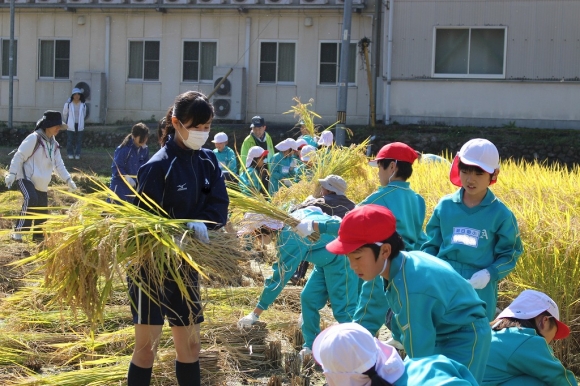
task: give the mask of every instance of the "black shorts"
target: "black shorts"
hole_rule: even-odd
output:
[[[180,270],[182,275],[187,275],[189,283],[193,284],[187,287],[187,291],[194,304],[187,301],[182,295],[176,283],[170,277],[164,280],[163,290],[157,290],[149,295],[154,297],[155,301],[145,294],[141,288],[128,278],[129,289],[129,293],[131,300],[131,308],[134,324],[157,325],[163,325],[166,316],[170,326],[188,326],[194,324],[198,324],[204,321],[199,292],[198,272],[188,265]],[[140,282],[147,282],[147,276],[142,267],[140,274]]]

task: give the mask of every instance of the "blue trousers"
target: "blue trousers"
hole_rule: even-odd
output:
[[[81,151],[83,135],[83,131],[79,131],[67,130],[67,148],[66,146],[68,156],[81,156]],[[79,124],[75,124],[76,127]]]

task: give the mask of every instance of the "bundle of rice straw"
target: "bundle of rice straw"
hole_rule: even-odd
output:
[[[311,172],[312,176],[310,179],[304,178],[299,182],[288,187],[281,187],[272,198],[272,203],[278,206],[289,206],[293,204],[298,204],[305,200],[308,196],[315,196],[319,195],[320,187],[318,180],[326,177],[331,174],[340,176],[348,183],[347,196],[357,202],[358,196],[357,192],[370,181],[373,186],[369,189],[372,191],[376,188],[374,178],[368,173],[376,173],[368,167],[368,160],[365,154],[366,148],[370,141],[367,139],[360,144],[347,147],[342,147],[332,146],[328,148],[317,150]],[[366,195],[368,189],[362,189]],[[360,199],[367,197],[364,194]]]
[[[266,216],[266,217],[276,221],[279,221],[291,227],[294,227],[299,224],[299,220],[295,219],[287,212],[266,199],[264,196],[256,192],[252,192],[249,196],[229,186],[227,190],[230,201],[230,205],[234,212],[243,213],[252,213]],[[320,236],[318,232],[315,232],[307,238],[312,241],[317,241]]]
[[[236,235],[217,231],[209,231],[210,244],[199,242],[186,227],[187,222],[200,220],[190,219],[172,219],[167,217],[162,208],[145,196],[140,196],[141,201],[149,206],[147,210],[121,200],[107,187],[98,181],[94,181],[99,188],[93,193],[83,196],[62,191],[78,200],[64,215],[49,215],[49,220],[41,226],[45,237],[44,247],[38,254],[13,263],[17,265],[39,263],[38,270],[44,270],[44,286],[55,293],[53,301],[61,303],[61,307],[69,306],[74,313],[82,309],[93,327],[103,320],[103,312],[115,284],[127,277],[135,282],[147,295],[162,287],[164,279],[173,279],[186,300],[194,304],[187,292],[188,282],[186,271],[193,268],[204,277],[210,274],[226,278],[234,275],[238,270],[237,260],[245,258],[245,252],[239,248],[239,243]],[[146,270],[149,283],[135,281],[141,270]],[[116,203],[106,202],[109,197]]]
[[[321,118],[321,116],[314,112],[309,109],[314,101],[314,99],[310,99],[308,103],[302,103],[299,97],[294,97],[293,100],[296,104],[292,106],[291,110],[285,112],[282,114],[292,114],[300,120],[303,121],[309,135],[315,138],[318,134],[317,127],[314,123],[314,118]],[[333,126],[332,124],[329,128]]]

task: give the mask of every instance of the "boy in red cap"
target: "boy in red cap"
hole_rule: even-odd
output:
[[[325,246],[331,253],[347,255],[351,267],[362,280],[369,281],[380,275],[385,285],[386,298],[394,314],[393,323],[397,325],[397,334],[394,338],[402,343],[408,356],[414,358],[440,354],[457,361],[467,367],[478,382],[482,380],[489,353],[491,333],[483,301],[479,299],[471,285],[466,281],[448,264],[430,255],[419,251],[405,252],[403,240],[396,230],[396,218],[390,210],[378,205],[370,204],[356,208],[345,216],[340,225],[337,239]]]
[[[572,372],[566,369],[554,355],[549,345],[552,341],[566,338],[570,333],[570,328],[560,320],[558,306],[550,297],[541,292],[533,290],[525,290],[505,309],[498,316],[492,323],[492,337],[490,353],[482,385],[490,386],[509,385],[540,385],[563,386],[577,386],[577,382]]]
[[[468,280],[487,306],[486,312],[489,319],[493,321],[496,311],[498,282],[509,274],[515,267],[517,260],[523,251],[517,221],[510,209],[494,195],[489,186],[497,181],[499,170],[499,155],[496,147],[489,140],[477,138],[469,141],[463,145],[453,162],[450,174],[451,183],[461,188],[454,193],[443,197],[437,205],[426,227],[428,241],[422,246],[421,250],[446,261],[464,278]]]

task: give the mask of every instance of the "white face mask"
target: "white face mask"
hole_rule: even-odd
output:
[[[209,131],[195,131],[186,129],[188,132],[188,138],[184,139],[178,131],[178,132],[182,139],[185,146],[193,150],[199,150],[206,142],[209,136]],[[181,122],[180,123],[185,130],[185,128]]]

